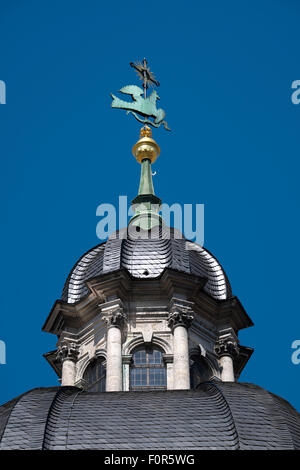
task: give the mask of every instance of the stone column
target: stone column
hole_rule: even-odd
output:
[[[215,351],[218,357],[221,370],[221,380],[224,382],[234,382],[235,380],[233,363],[233,359],[238,355],[239,351],[237,341],[231,338],[222,338],[217,341],[215,348]]]
[[[123,391],[122,376],[122,327],[126,318],[124,313],[122,307],[118,306],[117,308],[107,313],[103,318],[107,325],[107,360],[106,383],[106,391]]]
[[[62,362],[62,371],[61,386],[74,386],[76,378],[76,362],[78,355],[78,351],[76,343],[72,342],[63,342],[59,347],[57,353],[57,359]]]
[[[189,359],[188,336],[188,329],[194,317],[190,308],[175,308],[169,315],[168,320],[168,324],[173,333],[173,354],[174,358],[173,367],[173,375],[174,379],[173,384],[173,389],[190,389],[190,374]]]

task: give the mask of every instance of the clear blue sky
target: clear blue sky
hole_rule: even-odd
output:
[[[299,43],[300,4],[295,1],[168,1],[158,2],[124,1],[102,2],[94,0],[78,1],[0,0],[0,79],[7,83],[7,105],[0,105],[1,199],[1,293],[0,338],[7,343],[7,365],[0,365],[0,404],[33,387],[57,385],[57,378],[41,354],[55,348],[56,338],[40,330],[55,300],[59,297],[69,270],[84,252],[99,242],[96,236],[96,207],[103,202],[117,204],[118,195],[136,196],[138,186],[139,168],[131,154],[140,126],[133,118],[110,108],[110,92],[138,81],[128,62],[147,57],[160,82],[160,105],[167,110],[167,120],[173,132],[158,129],[154,135],[161,147],[161,156],[155,165],[154,189],[165,203],[205,203],[205,245],[221,262],[237,295],[256,325],[240,334],[241,343],[256,349],[240,380],[253,382],[287,399],[300,411],[299,381],[300,367],[291,363],[291,343],[300,337],[299,312],[299,146],[300,106],[293,105],[290,98],[292,81],[300,78]]]

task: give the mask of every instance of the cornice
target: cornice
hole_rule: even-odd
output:
[[[254,325],[237,297],[233,297],[226,300],[216,300],[202,290],[207,280],[192,274],[178,271],[171,268],[166,268],[161,275],[156,278],[146,279],[138,279],[133,277],[125,268],[90,279],[86,283],[89,289],[89,293],[77,302],[70,304],[61,300],[56,301],[43,327],[43,331],[59,335],[65,327],[79,328],[100,313],[99,306],[114,295],[119,298],[126,304],[141,300],[145,301],[160,298],[165,298],[167,303],[174,296],[182,296],[193,303],[195,316],[215,324],[218,329],[227,325],[237,331]],[[161,316],[162,312],[158,313],[159,308],[155,307],[155,314]]]
[[[253,326],[254,324],[251,319],[246,312],[244,308],[238,298],[235,296],[229,299],[220,301],[218,303],[218,314],[217,318],[220,325],[225,322],[228,322],[233,329],[238,331],[239,330]]]

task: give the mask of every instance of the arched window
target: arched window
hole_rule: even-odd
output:
[[[130,386],[131,390],[156,389],[166,389],[166,369],[163,360],[163,354],[161,350],[156,347],[150,347],[148,348],[142,347],[135,350],[132,357],[132,362],[130,370]]]
[[[212,380],[211,379],[213,375],[211,368],[207,362],[203,357],[199,356],[193,356],[192,359],[192,364],[190,368],[191,387],[192,389],[196,389],[199,384],[207,381]]]
[[[88,366],[85,371],[83,376],[84,382],[84,390],[91,392],[105,392],[106,386],[106,370],[104,364],[105,358],[98,358],[92,361]]]

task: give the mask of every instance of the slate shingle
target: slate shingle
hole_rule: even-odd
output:
[[[291,405],[280,398],[253,384],[212,382],[200,384],[200,389],[188,391],[154,391],[132,392],[88,393],[74,387],[60,387],[35,389],[0,407],[0,449],[109,449],[113,450],[122,449],[168,450],[181,449],[300,449],[300,415]]]
[[[220,300],[227,299],[232,295],[230,284],[223,269],[214,256],[207,250],[202,247],[183,238],[179,239],[175,238],[175,231],[171,229],[169,238],[162,237],[157,239],[142,239],[122,238],[124,230],[119,238],[113,238],[95,247],[82,256],[70,272],[62,292],[62,299],[70,304],[78,301],[89,292],[85,282],[91,278],[123,268],[127,269],[134,278],[156,278],[168,267],[179,271],[196,275],[208,280],[203,289],[214,298]]]

